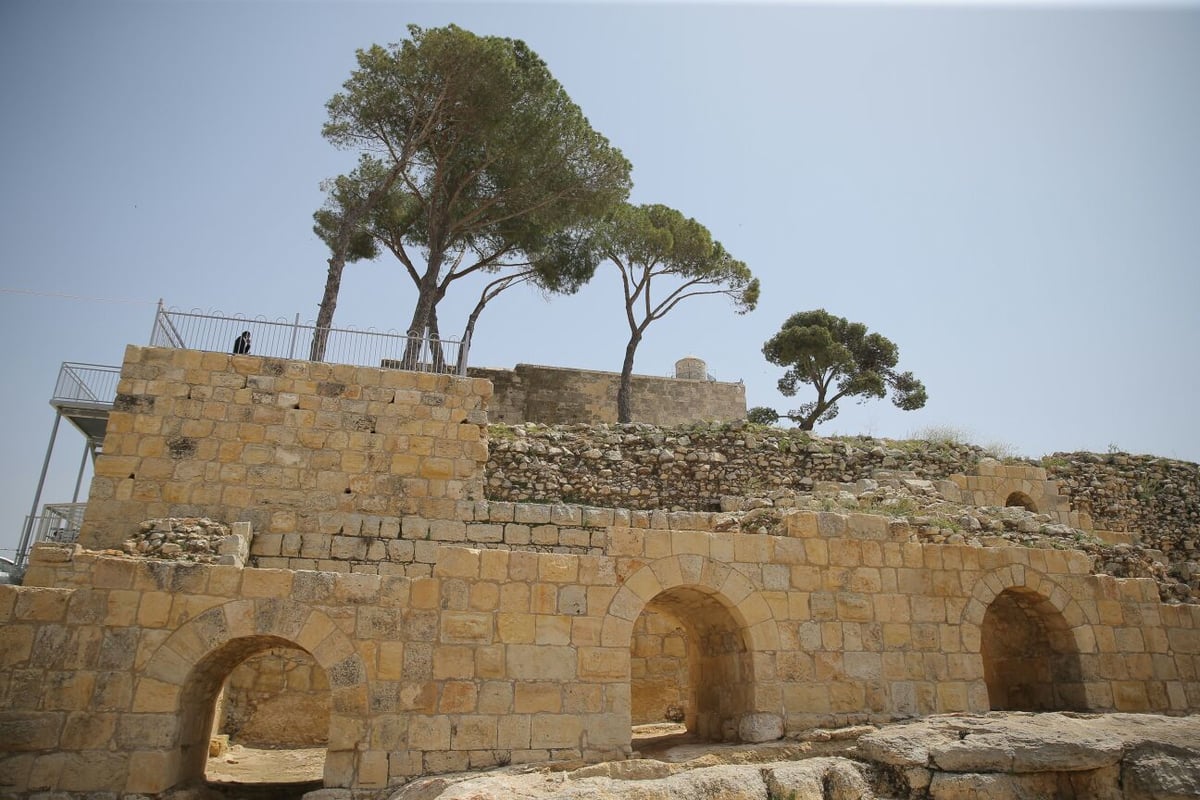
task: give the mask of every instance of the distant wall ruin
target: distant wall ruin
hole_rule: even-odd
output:
[[[534,365],[519,364],[513,369],[469,368],[468,375],[491,381],[495,391],[489,405],[489,422],[509,424],[528,422],[547,424],[616,422],[616,402],[620,375],[616,373]],[[728,421],[746,418],[745,390],[743,384],[708,380],[703,373],[703,363],[694,358],[701,366],[700,378],[664,377],[633,375],[632,415],[635,422],[667,426],[703,421]]]

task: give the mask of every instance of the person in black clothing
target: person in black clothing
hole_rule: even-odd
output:
[[[249,330],[243,331],[240,336],[236,338],[233,347],[233,354],[249,354],[251,347],[251,334]]]

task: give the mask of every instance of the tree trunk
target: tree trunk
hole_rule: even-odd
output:
[[[485,287],[476,305],[468,317],[459,349],[457,364],[457,374],[465,374],[466,363],[471,339],[478,320],[487,304],[502,292],[514,285],[525,281],[532,271],[517,275],[506,276],[490,283]]]
[[[428,339],[431,351],[430,358],[432,365],[432,371],[439,373],[445,372],[445,358],[441,341],[437,315],[436,305],[431,309],[427,331],[428,329]]]
[[[322,361],[325,356],[327,342],[340,289],[340,283],[345,264],[345,250],[342,248],[334,252],[328,260],[329,267],[323,296],[320,304],[310,351],[310,361]]]
[[[330,247],[331,253],[325,288],[318,312],[310,354],[310,361],[324,361],[329,331],[332,324],[351,235],[361,220],[391,188],[402,172],[402,165],[397,165],[391,170],[383,181],[368,194],[363,203],[351,211],[341,220],[334,242]]]
[[[488,301],[485,293],[481,298],[469,316],[464,331],[463,338],[459,346],[457,365],[457,373],[461,375],[465,373],[467,355],[469,346],[477,321]]]
[[[425,338],[430,328],[430,322],[436,306],[438,291],[437,281],[443,257],[441,253],[431,252],[427,264],[426,271],[418,287],[418,297],[410,324],[407,330],[407,340],[403,361],[404,369],[415,370],[419,368]]]
[[[632,375],[635,353],[640,340],[640,334],[634,334],[627,345],[620,380],[617,398],[617,415],[619,424],[632,422]]]

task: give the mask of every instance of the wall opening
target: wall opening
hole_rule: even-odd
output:
[[[631,706],[633,723],[680,721],[690,736],[709,741],[737,741],[740,718],[752,711],[753,684],[749,650],[740,626],[728,608],[714,596],[694,588],[676,588],[663,592],[651,600],[634,626],[631,642]]]
[[[1070,628],[1060,612],[1045,598],[1029,590],[1010,588],[998,595],[985,612],[981,630],[981,654],[991,710],[1030,711],[1087,710],[1079,655]]]
[[[293,796],[321,787],[328,736],[331,700],[328,678],[310,654],[289,641],[276,636],[253,636],[233,639],[207,655],[194,668],[181,694],[180,745],[180,774],[175,784],[206,782],[220,789],[257,784],[277,797]],[[232,730],[233,751],[209,758],[212,735]]]
[[[210,754],[206,773],[210,781],[263,782],[321,780],[330,721],[330,688],[325,672],[306,651],[292,647],[275,647],[252,656],[234,668],[226,680],[218,700],[214,733],[220,743],[227,741],[231,748],[230,754]]]
[[[680,725],[690,729],[695,728],[695,677],[692,672],[700,664],[697,643],[685,624],[672,611],[651,602],[635,622],[631,646],[631,713],[633,726],[653,725],[657,726]]]
[[[1038,513],[1038,508],[1032,499],[1027,494],[1017,491],[1013,491],[1007,498],[1005,502],[1005,507],[1020,507],[1034,513]]]

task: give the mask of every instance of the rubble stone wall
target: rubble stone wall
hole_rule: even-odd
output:
[[[490,426],[486,494],[491,500],[561,502],[649,509],[708,511],[719,509],[722,496],[762,494],[776,490],[806,491],[819,481],[851,482],[870,477],[878,470],[906,471],[927,479],[943,479],[952,474],[970,472],[985,453],[972,445],[897,442],[875,439],[824,439],[801,431],[738,423],[685,425],[671,428],[634,424],[626,425]]]
[[[1070,497],[1073,506],[1090,514],[1096,527],[1107,531],[1134,532],[1150,540],[1175,564],[1200,561],[1200,465],[1146,455],[1071,453],[1057,453],[1044,460],[1049,476],[1057,480],[1063,493]],[[1179,576],[1186,581],[1191,573]]]
[[[527,422],[547,424],[615,422],[617,393],[620,377],[618,373],[518,364],[513,370],[470,368],[467,374],[491,381],[495,390],[488,416],[492,422],[511,424]],[[741,383],[636,375],[632,379],[632,415],[635,422],[669,426],[704,421],[728,421],[744,419],[746,415],[745,389]]]
[[[971,492],[989,482],[974,475],[987,453],[978,446],[945,442],[895,441],[867,437],[830,439],[795,430],[736,423],[728,425],[689,425],[667,428],[639,425],[491,426],[485,493],[490,500],[560,502],[621,506],[638,509],[718,510],[723,496],[761,496],[777,490],[809,491],[818,481],[850,482],[873,477],[880,470],[912,473],[930,481],[958,474],[972,476]],[[1038,511],[1067,511],[1085,515],[1091,521],[1082,525],[1104,531],[1135,532],[1148,544],[1164,551],[1172,562],[1200,562],[1200,465],[1162,458],[1122,454],[1058,453],[1041,460],[1014,463],[1042,469],[1041,477],[1050,479],[1069,504],[1048,495]],[[1003,505],[1006,497],[979,499]]]

